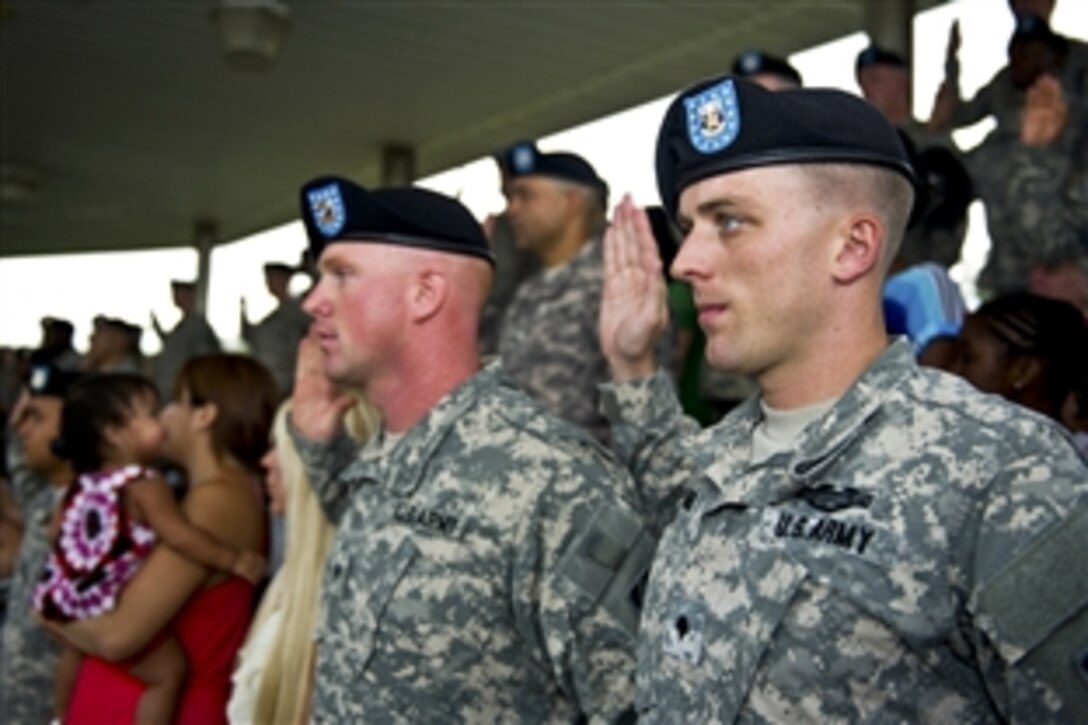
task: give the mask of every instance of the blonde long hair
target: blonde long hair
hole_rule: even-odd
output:
[[[282,610],[282,622],[275,634],[269,657],[261,673],[254,710],[254,721],[261,723],[301,723],[306,717],[307,697],[313,676],[314,658],[313,637],[319,603],[321,576],[334,534],[334,528],[325,516],[306,476],[302,462],[288,433],[286,423],[291,404],[288,399],[278,409],[273,428],[273,435],[284,488],[286,544],[284,560],[258,610],[249,631],[255,632],[266,618],[277,609]],[[376,408],[361,400],[347,412],[345,424],[348,434],[357,441],[364,442],[378,429],[379,417]]]

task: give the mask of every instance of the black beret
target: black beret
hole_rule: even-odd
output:
[[[480,224],[459,201],[426,189],[415,187],[387,188],[368,190],[343,177],[323,176],[307,182],[300,190],[300,206],[313,258],[318,259],[327,242],[349,240],[422,248],[481,258],[494,265],[494,259]]]
[[[514,143],[497,153],[493,157],[501,169],[503,173],[508,174],[515,164],[514,160],[517,159],[519,164],[524,163],[523,159],[528,155],[535,155],[540,153],[533,141],[527,140],[522,140]]]
[[[83,377],[80,373],[73,371],[67,371],[47,363],[41,363],[31,367],[27,384],[28,390],[31,395],[63,398],[71,386]]]
[[[761,74],[768,74],[787,79],[799,86],[803,85],[802,78],[798,70],[786,60],[757,49],[749,49],[742,52],[735,60],[732,67],[732,72],[741,77],[750,77]]]
[[[1053,32],[1045,19],[1033,13],[1025,13],[1016,15],[1016,22],[1010,44],[1017,42],[1039,41],[1044,43],[1060,53],[1065,51],[1067,42],[1065,38]]]
[[[893,125],[873,106],[857,96],[833,89],[790,89],[771,92],[750,81],[726,76],[700,82],[680,93],[667,110],[657,139],[656,168],[658,189],[666,211],[675,219],[680,194],[688,185],[711,176],[760,166],[809,163],[849,163],[882,166],[900,173],[914,184],[914,177],[910,160]]]
[[[530,176],[543,176],[590,187],[596,190],[607,200],[608,188],[607,183],[599,177],[592,165],[582,157],[576,154],[564,152],[547,153],[541,152],[532,144],[523,143],[513,146],[507,153],[508,173],[511,178]]]
[[[864,68],[879,65],[886,65],[895,67],[906,70],[908,66],[904,57],[896,52],[872,44],[860,51],[856,59],[855,68],[855,72],[859,72]]]

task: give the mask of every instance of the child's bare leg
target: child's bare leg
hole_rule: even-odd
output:
[[[71,696],[82,660],[82,654],[76,649],[70,646],[64,646],[58,661],[54,686],[54,717],[61,722],[65,720]]]
[[[161,725],[170,723],[174,720],[176,706],[187,674],[187,662],[179,641],[174,637],[169,637],[145,655],[128,669],[130,674],[146,684],[147,688],[139,700],[135,722],[139,725]]]

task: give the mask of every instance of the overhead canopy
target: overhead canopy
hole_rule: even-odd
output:
[[[190,244],[197,219],[214,220],[220,239],[229,240],[294,219],[298,183],[320,173],[340,173],[374,185],[381,177],[382,148],[392,143],[413,150],[416,176],[424,176],[489,153],[516,139],[538,137],[668,93],[700,77],[725,70],[743,47],[759,47],[783,55],[863,29],[866,0],[775,0],[683,3],[611,1],[563,2],[335,2],[291,0],[290,29],[279,61],[265,73],[242,72],[224,64],[210,4],[172,0],[47,2],[8,0],[2,4],[3,160],[5,170],[38,169],[36,198],[20,207],[4,206],[0,255],[162,247]],[[937,3],[918,0],[918,10]]]

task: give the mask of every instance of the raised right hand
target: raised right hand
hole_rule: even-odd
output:
[[[291,421],[295,428],[305,437],[312,440],[330,440],[341,430],[343,417],[356,401],[352,396],[340,393],[325,375],[323,357],[319,344],[311,331],[300,341],[292,399]]]
[[[625,196],[614,212],[613,220],[604,237],[604,279],[599,332],[602,351],[608,361],[615,380],[622,381],[650,375],[655,371],[654,347],[668,320],[666,287],[656,243],[645,211],[635,205],[629,196]]]

